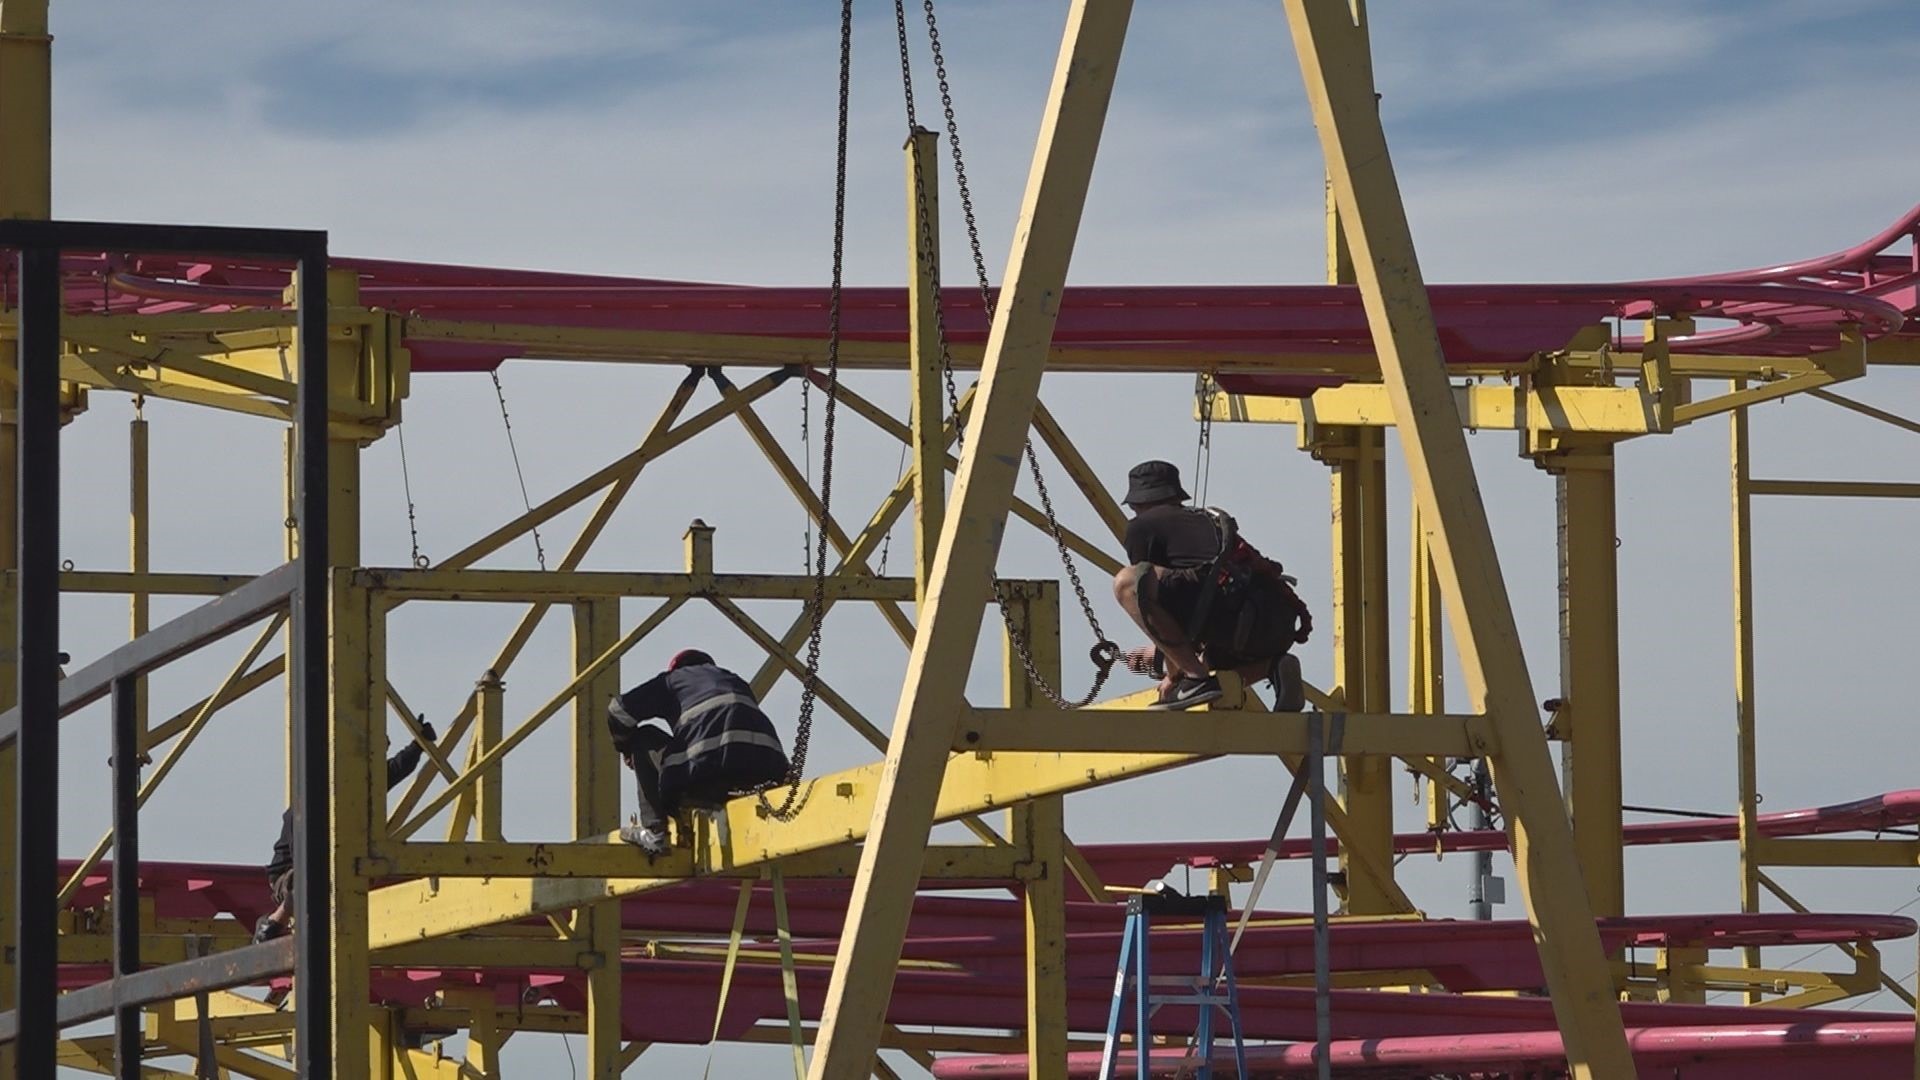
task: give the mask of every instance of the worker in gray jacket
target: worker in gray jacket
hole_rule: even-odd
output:
[[[707,653],[689,648],[674,655],[663,673],[611,700],[608,709],[608,725],[615,746],[636,774],[639,790],[639,825],[621,829],[621,838],[656,856],[669,848],[665,821],[684,804],[716,805],[737,794],[760,790],[786,779],[790,767],[782,741],[745,680],[718,665]]]

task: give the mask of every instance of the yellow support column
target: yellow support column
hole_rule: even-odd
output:
[[[603,836],[620,827],[621,764],[605,729],[606,702],[622,690],[618,664],[583,685],[575,701],[573,729],[575,836]],[[578,908],[573,930],[583,949],[598,958],[587,974],[587,1080],[615,1080],[623,1070],[621,1015],[621,903],[617,901]],[[602,600],[574,604],[574,648],[576,671],[584,669],[620,639],[620,601]]]
[[[45,219],[51,217],[51,42],[48,19],[48,0],[0,0],[0,218]],[[17,429],[14,422],[15,348],[11,338],[0,340],[0,711],[15,705],[16,589],[11,571],[16,568],[18,534],[17,463]],[[11,745],[0,751],[0,805],[11,811],[16,801],[16,753]],[[16,831],[10,826],[0,829],[0,880],[13,881],[17,864]],[[14,889],[0,885],[0,943],[16,941]],[[0,1012],[14,1008],[15,980],[10,950],[0,948]],[[11,1075],[15,1069],[12,1044],[0,1045],[0,1075]]]
[[[330,659],[334,678],[331,723],[332,751],[329,817],[333,843],[329,859],[334,894],[326,925],[331,938],[331,1001],[303,1003],[310,1007],[331,1008],[334,1063],[371,1060],[373,1015],[370,1010],[368,898],[370,883],[366,868],[377,822],[384,828],[384,697],[375,695],[375,685],[384,685],[384,657],[376,647],[385,637],[375,626],[376,617],[367,590],[352,586],[344,569],[335,569]],[[313,932],[319,925],[297,927],[297,932]]]
[[[938,137],[934,132],[916,128],[905,145],[909,250],[909,367],[912,389],[911,431],[913,468],[916,603],[924,603],[940,533],[946,492],[943,374],[937,311],[939,259],[938,173],[935,165]]]
[[[500,1080],[499,1047],[503,1040],[497,1005],[490,989],[472,988],[445,992],[447,1007],[468,1011],[468,1038],[462,1075],[473,1080]]]
[[[372,1020],[369,1003],[368,861],[372,847],[385,836],[385,735],[384,612],[376,612],[365,589],[352,586],[343,570],[361,565],[360,444],[357,435],[329,433],[329,563],[334,572],[330,662],[333,682],[331,786],[328,811],[333,839],[330,860],[334,896],[330,911],[332,1000],[312,1006],[330,1008],[333,1062],[371,1061]],[[326,362],[329,397],[334,400],[361,400],[367,396],[361,341],[349,326],[331,328]],[[329,305],[338,308],[358,305],[358,277],[349,271],[328,271]],[[295,346],[288,353],[297,365],[307,361]],[[287,301],[297,303],[297,292],[289,285]]]
[[[1027,802],[1009,811],[1009,837],[1027,855],[1020,870],[1025,921],[1027,972],[1027,1045],[1032,1080],[1065,1080],[1068,1052],[1065,884],[1068,874],[1064,856],[1064,797],[1056,796]],[[1057,582],[1023,585],[1024,595],[1015,609],[1028,641],[1035,667],[1043,677],[1057,684],[1061,676],[1059,598]],[[1004,697],[1009,707],[1046,708],[1045,698],[1031,685],[1011,635],[1003,635],[1005,656]]]
[[[1755,702],[1755,640],[1753,590],[1749,411],[1745,407],[1730,412],[1730,472],[1734,653],[1738,837],[1741,912],[1758,913],[1761,868],[1757,854],[1758,835],[1757,742]],[[1761,952],[1756,946],[1743,949],[1744,963],[1752,969],[1761,965]],[[1757,1004],[1765,999],[1759,992],[1747,992],[1747,1004]],[[1729,392],[1737,393],[1746,387],[1743,379],[1730,382]]]
[[[1443,714],[1445,700],[1444,614],[1430,548],[1417,504],[1410,510],[1411,532],[1409,577],[1408,712],[1416,714]],[[1438,830],[1446,825],[1452,795],[1440,782],[1427,783],[1426,823],[1429,830]],[[1429,762],[1435,770],[1445,770],[1447,760],[1435,758]]]
[[[136,639],[148,631],[150,624],[151,595],[146,591],[143,576],[150,571],[150,537],[149,430],[141,409],[142,398],[135,396],[135,418],[129,423],[129,566],[135,577],[135,591],[130,594],[130,639]],[[148,690],[145,676],[136,680],[136,710],[138,733],[141,746],[146,743],[148,723]]]
[[[1556,455],[1548,460],[1556,475],[1560,585],[1562,774],[1581,867],[1595,915],[1604,917],[1625,915],[1623,848],[1619,646],[1614,451],[1610,444]]]
[[[1391,676],[1388,653],[1384,428],[1360,427],[1341,430],[1320,455],[1332,465],[1332,615],[1336,677],[1344,693],[1344,707],[1351,712],[1390,712]],[[1374,878],[1351,872],[1352,847],[1364,848],[1375,866],[1393,866],[1392,759],[1378,754],[1340,760],[1341,799],[1351,830],[1339,851],[1348,914],[1382,914],[1398,910]]]
[[[1000,304],[988,339],[980,387],[913,645],[834,968],[809,1076],[814,1080],[865,1080],[872,1067],[910,910],[981,625],[982,586],[992,574],[1013,492],[1020,452],[1030,426],[1131,8],[1130,0],[1076,0],[1072,5],[1014,238]]]
[[[478,721],[470,761],[479,761],[504,739],[504,684],[496,672],[488,669],[476,685],[477,713]],[[503,840],[503,762],[485,769],[475,784],[475,814],[478,839],[483,842]]]
[[[1491,738],[1484,739],[1509,824],[1518,874],[1572,1071],[1581,1080],[1634,1075],[1610,973],[1585,893],[1515,621],[1484,507],[1453,401],[1427,295],[1381,124],[1363,34],[1347,4],[1286,0],[1286,8],[1309,99],[1354,261],[1383,376],[1407,459],[1410,484],[1426,525],[1473,703],[1490,717]]]

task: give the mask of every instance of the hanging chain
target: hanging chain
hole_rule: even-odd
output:
[[[991,589],[1009,637],[1032,686],[1055,705],[1064,709],[1081,709],[1097,699],[1122,651],[1106,637],[1071,554],[1030,437],[1023,441],[1023,453],[1041,502],[1042,513],[1080,607],[1097,643],[1088,652],[1096,671],[1091,688],[1082,698],[1071,700],[1038,670],[1032,651],[1027,629],[1015,616],[1001,582],[989,572]],[[975,274],[986,318],[991,325],[998,304],[987,271],[964,160],[933,0],[924,0],[923,4],[949,144]],[[938,261],[928,268],[930,300],[949,408],[955,417],[956,445],[964,450],[965,426],[961,419],[950,345],[945,323]],[[904,0],[894,0],[908,130],[918,130]],[[915,176],[916,217],[921,234],[922,250],[931,257],[935,250],[923,168],[916,161]]]
[[[516,445],[502,385],[497,369],[489,372],[500,408],[501,415],[525,508],[531,517],[532,509],[525,479]],[[535,546],[538,565],[543,572],[547,569],[542,538],[537,524],[530,524],[530,531]]]
[[[809,609],[809,632],[803,689],[788,776],[783,783],[789,787],[781,804],[775,807],[764,792],[783,786],[776,783],[758,793],[761,810],[778,821],[791,821],[805,805],[802,787],[820,681],[819,674],[831,516],[835,423],[838,394],[845,237],[850,87],[852,56],[853,0],[842,0],[840,39],[835,194],[827,352],[827,380],[822,423],[821,518],[813,553],[813,594]]]
[[[415,568],[425,569],[430,565],[430,561],[421,551],[417,526],[416,507],[410,484],[410,474],[404,432],[404,423],[395,425],[402,468],[403,490],[406,502],[407,517],[411,544],[411,563]]]
[[[810,425],[810,403],[812,382],[809,377],[801,381],[800,437],[802,447],[802,461],[807,488],[812,489],[812,457]],[[812,516],[803,505],[803,531],[802,572],[811,572],[812,554],[814,545]]]
[[[1217,386],[1211,373],[1196,374],[1195,392],[1199,425],[1198,441],[1194,473],[1199,494],[1195,504],[1205,506],[1210,482],[1211,452],[1211,439],[1213,432],[1213,406],[1217,393]]]

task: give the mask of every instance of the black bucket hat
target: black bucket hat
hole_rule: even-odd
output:
[[[1173,500],[1184,501],[1191,497],[1182,487],[1177,467],[1169,462],[1154,460],[1136,465],[1129,473],[1129,488],[1124,500],[1127,504],[1135,506]]]

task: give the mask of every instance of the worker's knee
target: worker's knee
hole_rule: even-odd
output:
[[[1140,595],[1143,583],[1153,572],[1153,566],[1147,562],[1124,567],[1114,577],[1114,593],[1116,601],[1129,613],[1138,616],[1141,611]]]

